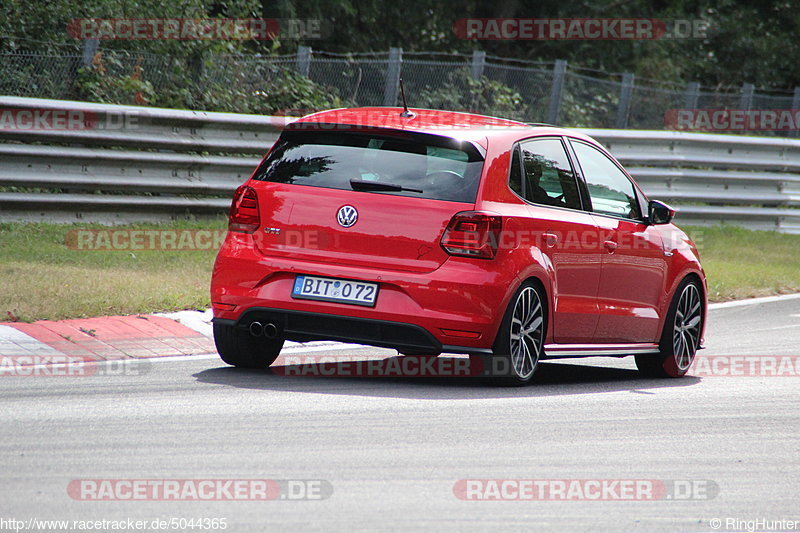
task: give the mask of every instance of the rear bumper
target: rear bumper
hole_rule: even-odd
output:
[[[454,345],[444,345],[427,330],[414,324],[314,313],[257,307],[253,307],[244,312],[237,320],[214,318],[213,323],[248,329],[252,322],[275,325],[281,338],[293,341],[304,342],[319,340],[333,340],[396,349],[409,352],[421,352],[427,354],[453,353],[488,354],[492,350]]]
[[[248,241],[249,235],[229,235],[217,256],[212,278],[211,297],[215,322],[236,325],[271,319],[292,340],[337,340],[414,351],[465,353],[486,353],[490,350],[508,301],[516,285],[514,269],[498,268],[496,262],[469,258],[450,258],[435,271],[420,273],[313,262],[266,256],[255,250]],[[329,302],[297,299],[290,297],[297,274],[368,281],[380,284],[374,308]]]

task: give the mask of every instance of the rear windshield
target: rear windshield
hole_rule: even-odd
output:
[[[449,201],[474,203],[483,162],[483,158],[474,146],[444,137],[422,134],[405,134],[401,137],[359,133],[284,132],[268,157],[255,172],[254,179],[258,180],[307,186],[361,191]]]

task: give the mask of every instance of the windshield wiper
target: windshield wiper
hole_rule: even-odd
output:
[[[350,179],[350,184],[352,189],[358,191],[378,191],[401,192],[408,192],[423,193],[422,189],[409,188],[396,184],[373,181],[368,181],[356,179]]]

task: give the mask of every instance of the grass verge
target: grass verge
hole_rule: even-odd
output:
[[[216,247],[198,250],[86,250],[86,243],[103,248],[103,242],[95,236],[81,246],[74,238],[77,230],[110,228],[92,224],[71,225],[0,223],[0,322],[15,318],[25,321],[143,313],[188,309],[203,309],[209,307],[209,283]],[[751,231],[729,226],[685,228],[697,242],[708,279],[710,300],[719,301],[800,291],[800,236]],[[221,218],[209,221],[183,221],[166,224],[133,224],[113,228],[127,230],[165,230],[166,234],[182,234],[198,230],[222,231],[226,226],[226,220]],[[181,242],[179,238],[175,246],[190,247],[192,243]]]
[[[800,235],[793,235],[764,231],[753,231],[731,226],[724,225],[708,227],[693,227],[683,228],[696,242],[708,281],[709,297],[710,301],[722,301],[787,293],[800,292]]]
[[[135,224],[111,227],[89,224],[72,225],[0,223],[0,321],[10,320],[8,313],[24,321],[132,314],[188,309],[203,309],[209,306],[209,283],[217,246],[213,246],[210,239],[193,239],[197,234],[194,230],[224,231],[228,223],[224,218],[200,221],[182,221],[164,224]],[[184,248],[180,250],[108,250],[115,247],[114,242],[104,241],[98,233],[78,242],[77,230],[163,230],[156,236],[169,246]],[[140,241],[128,241],[149,247],[149,234]],[[117,248],[126,248],[125,240],[117,241]],[[204,246],[208,249],[190,250],[185,248],[200,248]],[[178,236],[173,245],[170,236]]]

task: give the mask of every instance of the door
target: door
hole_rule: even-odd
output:
[[[571,144],[574,150],[587,186],[593,216],[599,230],[596,246],[602,251],[602,269],[597,298],[600,316],[595,334],[595,342],[609,343],[630,342],[655,342],[659,337],[659,311],[664,292],[666,264],[661,236],[656,228],[645,223],[637,191],[631,180],[610,157],[588,143],[572,140]]]
[[[528,203],[530,233],[535,236],[536,244],[550,263],[553,274],[553,303],[552,322],[553,340],[558,343],[590,343],[597,326],[598,316],[597,293],[600,280],[602,256],[595,247],[585,245],[598,231],[592,215],[584,210],[574,170],[571,165],[561,138],[547,137],[520,142],[511,165],[518,165],[519,182],[514,183],[512,170],[512,189]]]

